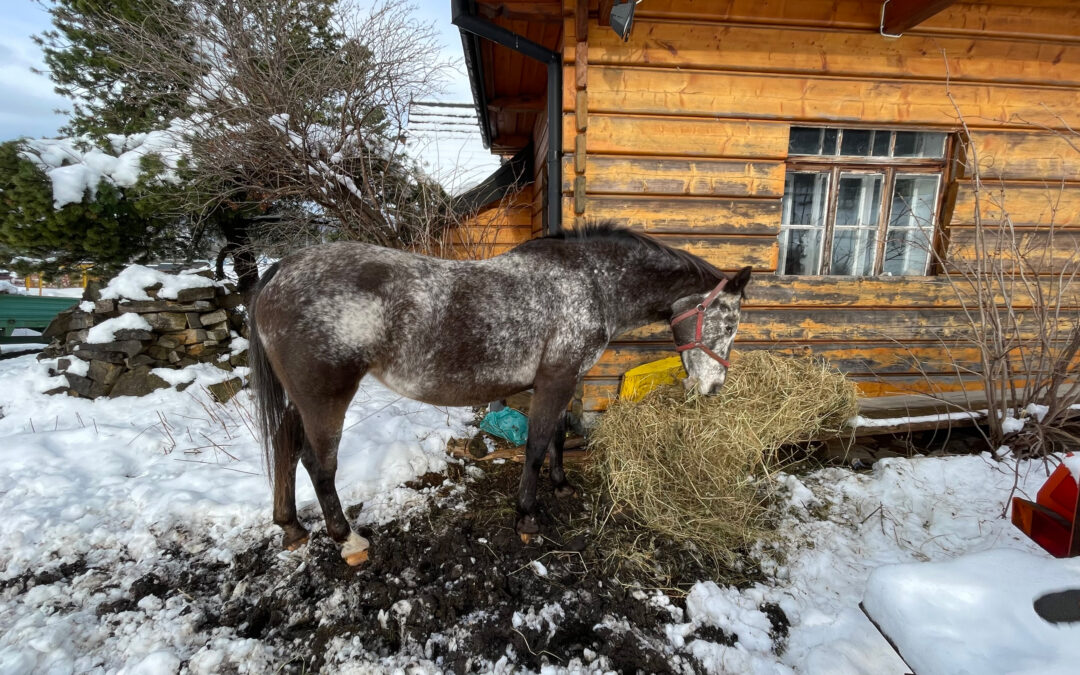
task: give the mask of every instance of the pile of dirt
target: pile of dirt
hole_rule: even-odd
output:
[[[501,660],[533,670],[576,662],[584,667],[623,672],[682,672],[702,670],[690,653],[675,649],[665,635],[664,625],[684,621],[682,595],[676,591],[667,596],[649,587],[649,575],[634,577],[598,542],[594,502],[577,496],[558,501],[547,491],[539,517],[543,536],[524,546],[513,529],[512,495],[516,494],[520,465],[509,463],[499,466],[485,463],[484,476],[467,481],[460,472],[451,481],[440,475],[426,477],[430,487],[415,484],[431,497],[431,509],[362,534],[373,540],[370,561],[356,569],[346,566],[324,531],[316,532],[306,550],[282,556],[277,538],[264,540],[237,556],[231,565],[195,559],[180,560],[132,586],[132,597],[98,612],[119,611],[140,600],[138,593],[161,593],[163,588],[180,589],[206,620],[200,631],[229,626],[241,636],[269,642],[282,657],[282,672],[335,672],[343,661],[387,659],[434,663],[449,673],[486,671]],[[656,550],[657,562],[675,584],[685,589],[708,575],[684,549],[671,543]],[[735,637],[713,627],[702,627],[696,638],[734,645]],[[772,621],[780,645],[788,622],[777,606],[762,607]]]

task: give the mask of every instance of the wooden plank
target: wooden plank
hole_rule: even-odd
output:
[[[880,374],[945,373],[955,372],[954,364],[960,364],[964,370],[979,372],[981,368],[979,351],[964,344],[918,344],[904,346],[889,342],[854,343],[850,344],[825,343],[758,342],[738,341],[732,351],[731,362],[737,367],[740,354],[761,350],[767,350],[786,356],[810,355],[826,360],[842,372],[854,374]],[[676,355],[673,340],[668,344],[616,342],[612,344],[588,374],[591,377],[621,377],[627,370],[642,364]]]
[[[893,81],[797,76],[781,76],[634,67],[590,66],[590,112],[713,117],[775,118],[804,122],[851,122],[867,124],[922,124],[956,128],[956,112],[943,84],[918,81]],[[1064,129],[1065,125],[1080,126],[1080,89],[997,86],[953,82],[950,89],[957,106],[970,123],[977,126],[1015,127],[1042,124],[1054,129]]]
[[[881,4],[864,0],[809,0],[763,2],[759,0],[650,0],[637,8],[634,20],[642,22],[657,19],[699,22],[744,23],[780,26],[822,27],[879,31]],[[1040,6],[1033,2],[1005,4],[978,2],[957,3],[916,27],[911,34],[922,34],[1036,39],[1044,41],[1080,42],[1080,9],[1077,5],[1057,0]]]
[[[643,198],[604,196],[588,196],[586,212],[591,219],[609,221],[621,225],[643,230],[652,234],[694,234],[767,235],[774,238],[779,230],[780,200],[689,198]],[[593,188],[593,176],[588,174],[588,188]]]
[[[762,274],[753,276],[747,288],[747,298],[742,305],[747,309],[796,307],[811,308],[872,308],[891,307],[897,311],[915,307],[940,308],[956,308],[974,302],[974,289],[962,279],[955,279],[953,284],[946,276],[926,277],[799,277]],[[1045,297],[1052,299],[1061,295],[1064,308],[1080,308],[1080,282],[1069,284],[1063,288],[1055,278],[1038,279]],[[1004,304],[1006,293],[1013,307],[1028,308],[1032,305],[1032,298],[1024,284],[1018,280],[1009,282],[1004,289],[996,289],[995,303]]]
[[[1007,214],[1009,221],[1016,227],[1054,226],[1060,228],[1080,227],[1080,184],[1073,183],[1036,185],[1011,183],[1004,184],[984,181],[979,201],[981,222],[986,226],[993,226],[1001,222],[1003,214]],[[952,220],[952,226],[975,224],[975,189],[969,181],[959,184]],[[1080,165],[1080,153],[1076,161]]]
[[[592,93],[594,86],[601,86],[591,78],[589,102],[590,109],[587,149],[589,153],[733,158],[786,159],[789,130],[788,124],[763,121],[626,116],[614,114],[598,115]],[[564,151],[569,152],[573,149],[565,139],[572,138],[572,120],[567,120],[564,129]]]
[[[903,33],[942,11],[950,5],[954,4],[955,0],[894,0],[884,6],[881,28],[881,33],[894,35]]]
[[[731,197],[783,197],[785,170],[784,163],[773,161],[729,160],[604,156],[594,155],[586,157],[584,171],[589,175],[589,192],[594,193],[645,195],[673,195]],[[569,190],[570,180],[566,174],[574,168],[567,159],[564,169],[564,192]]]
[[[855,375],[849,377],[855,384],[860,396],[869,398],[874,397],[932,393],[937,394],[967,390],[976,390],[982,387],[981,379],[977,377],[958,377],[954,375],[941,375],[927,378],[920,375]],[[587,412],[602,412],[617,398],[620,382],[619,378],[587,378],[584,382],[583,410]]]
[[[1075,274],[1080,271],[1080,230],[1063,230],[1053,231],[1049,229],[1003,231],[998,229],[986,230],[979,247],[976,227],[952,227],[949,234],[948,264],[959,270],[970,269],[981,247],[984,260],[993,260],[996,267],[1008,273],[1022,270],[1027,273],[1042,274]],[[1018,260],[1023,260],[1023,265],[1017,265]]]
[[[744,309],[738,335],[742,341],[760,341],[877,342],[894,341],[904,344],[917,341],[932,342],[960,340],[971,333],[971,327],[960,310],[933,308],[911,308],[900,311],[890,308],[855,308],[823,312],[819,309],[798,307],[789,309]],[[628,332],[618,339],[622,341],[634,340],[664,342],[670,339],[670,330],[666,323],[656,323]],[[1033,337],[1037,332],[1032,320],[1024,321],[1029,314],[1029,310],[1019,310],[1023,338]],[[1059,329],[1063,333],[1071,326],[1071,317],[1059,320]]]
[[[979,131],[971,134],[978,159],[980,172],[984,181],[1005,180],[1038,180],[1052,184],[1058,181],[1080,181],[1080,137],[1066,134],[1061,135],[1042,132],[999,132]],[[1080,74],[1080,68],[1075,69]]]
[[[710,262],[721,270],[733,271],[749,265],[756,271],[774,271],[777,263],[777,247],[775,237],[733,237],[715,236],[709,237],[659,234],[654,235],[664,243],[690,252]]]
[[[943,80],[1045,84],[1080,84],[1080,45],[1065,45],[1031,41],[1011,41],[907,35],[897,40],[884,39],[875,32],[833,32],[778,28],[774,26],[734,25],[695,22],[643,21],[635,21],[632,41],[624,44],[613,31],[598,31],[589,40],[589,63],[596,65],[622,65],[645,64],[652,66],[761,72],[931,79]]]

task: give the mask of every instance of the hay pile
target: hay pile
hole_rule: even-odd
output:
[[[838,430],[857,412],[855,386],[829,365],[808,357],[782,357],[763,350],[741,354],[731,369],[722,392],[715,397],[685,396],[681,386],[656,390],[637,403],[618,401],[605,413],[590,439],[598,460],[594,464],[614,504],[642,526],[700,550],[717,565],[731,566],[737,552],[765,535],[770,521],[768,506],[771,483],[769,475],[784,465],[777,452],[785,445],[809,440],[819,434]]]

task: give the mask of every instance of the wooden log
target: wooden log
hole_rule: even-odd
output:
[[[983,188],[979,193],[979,201],[981,222],[990,227],[1001,222],[1005,215],[1014,227],[1029,227],[1054,225],[1061,228],[1080,228],[1080,184],[1075,183],[1034,185],[1030,184],[984,182]],[[976,193],[972,183],[964,181],[959,186],[951,225],[972,225],[976,223],[975,215]],[[1080,151],[1076,156],[1076,163],[1080,166]]]
[[[624,44],[613,31],[597,31],[589,40],[588,62],[594,65],[644,65],[686,68],[710,68],[768,73],[908,78],[1009,83],[1048,84],[1080,84],[1080,44],[1068,45],[1027,40],[987,40],[980,38],[906,35],[898,40],[886,40],[876,33],[814,31],[778,28],[773,25],[725,25],[716,23],[653,21],[635,21],[633,41]]]
[[[1072,136],[1030,131],[1004,132],[977,131],[972,136],[981,175],[984,181],[1012,180],[1026,180],[1043,181],[1052,186],[1059,181],[1080,182],[1080,140]]]
[[[817,308],[794,307],[790,309],[744,309],[738,336],[744,341],[763,341],[875,342],[894,341],[905,344],[917,341],[936,343],[942,340],[955,341],[970,335],[971,326],[962,311],[954,309],[926,308],[911,308],[901,311],[891,308],[855,308],[823,312]],[[623,341],[635,340],[640,341],[667,342],[670,338],[670,329],[666,323],[655,323],[626,333],[618,338]],[[1019,310],[1018,314],[1022,337],[1030,338],[1038,334],[1028,310]],[[1063,317],[1056,323],[1056,330],[1064,335],[1071,326],[1072,317]]]
[[[590,113],[616,113],[718,117],[778,118],[802,122],[939,125],[948,128],[956,127],[956,111],[946,92],[945,83],[801,76],[775,76],[695,70],[677,70],[636,67],[590,66]],[[1067,125],[1080,126],[1080,94],[1075,89],[998,86],[955,82],[950,85],[951,96],[965,118],[980,126],[1021,127],[1039,124],[1064,131]]]
[[[985,230],[980,246],[977,229],[973,227],[955,227],[950,230],[950,236],[947,265],[951,269],[974,271],[977,256],[1007,273],[1019,272],[1039,274],[1075,274],[1080,271],[1080,230],[1068,230],[1054,231],[1046,229],[1004,231],[1000,230]]]
[[[711,119],[694,118],[621,116],[616,114],[596,115],[597,105],[592,95],[593,87],[602,85],[590,78],[590,106],[589,127],[586,146],[589,153],[733,158],[786,159],[789,132],[787,124],[775,122],[715,119],[715,112],[707,116]],[[566,119],[564,129],[564,152],[571,152],[573,128],[573,122]]]
[[[585,158],[582,170],[589,175],[589,192],[593,194],[672,195],[723,197],[783,197],[785,168],[783,163],[774,161],[728,160],[606,156],[592,154]],[[569,192],[571,168],[578,169],[567,160],[564,166],[563,189]]]
[[[642,230],[651,234],[677,234],[702,236],[714,234],[770,236],[775,244],[775,237],[779,230],[780,200],[689,198],[636,198],[632,197],[588,196],[586,211],[592,219],[610,221],[616,224]],[[591,188],[593,179],[590,173],[588,183]]]

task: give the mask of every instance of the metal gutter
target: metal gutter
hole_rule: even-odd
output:
[[[479,39],[487,39],[547,65],[547,107],[548,125],[546,219],[544,226],[545,234],[561,233],[561,196],[562,174],[561,157],[562,135],[562,58],[560,54],[496,24],[476,15],[474,0],[451,0],[452,23],[460,29],[474,97],[486,148],[491,146],[491,129],[487,106],[487,92],[485,91]]]

